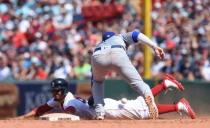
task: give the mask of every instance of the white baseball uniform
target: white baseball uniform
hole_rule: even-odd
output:
[[[105,118],[108,119],[145,119],[149,117],[149,111],[147,106],[143,98],[141,96],[134,100],[129,100],[125,103],[123,103],[120,101],[115,100],[110,98],[105,98],[104,100],[105,104],[104,109],[105,107]],[[95,117],[95,113],[94,109],[91,108],[85,100],[78,98],[74,97],[74,95],[70,92],[68,92],[64,100],[64,102],[65,103],[61,104],[53,99],[55,98],[50,99],[47,103],[50,107],[57,108],[59,108],[65,111],[69,106],[74,107],[76,111],[74,114],[78,116],[83,119],[94,119]]]

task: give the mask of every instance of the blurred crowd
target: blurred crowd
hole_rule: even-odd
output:
[[[165,61],[155,60],[153,67],[153,75],[157,75],[159,72],[163,72],[170,73],[174,74],[181,79],[189,79],[187,80],[201,79],[210,80],[210,19],[210,0],[167,0],[161,3],[157,1],[154,5],[154,8],[152,13],[153,25],[153,35],[154,39],[160,46],[164,48],[167,54],[166,55]]]
[[[127,32],[136,29],[143,31],[143,21],[140,15],[136,12],[131,3],[127,0],[116,0],[115,3],[119,2],[125,6],[125,11],[121,16],[110,19],[106,19],[96,22],[86,21],[82,15],[82,7],[94,4],[106,4],[112,0],[22,0],[3,0],[0,4],[0,81],[5,80],[41,80],[50,79],[58,77],[83,80],[91,77],[91,73],[90,56],[95,45],[100,42],[102,31],[113,31],[117,33]],[[152,77],[157,77],[162,73],[168,73],[176,75],[180,79],[186,79],[190,80],[199,79],[210,80],[210,0],[154,0],[152,15],[153,35],[152,39],[166,51],[166,56],[164,60],[160,60],[155,57],[152,66]],[[137,70],[142,76],[144,71],[143,66],[144,59],[142,46],[136,47],[131,46],[128,50],[128,54]],[[107,77],[117,77],[117,74],[110,72]]]

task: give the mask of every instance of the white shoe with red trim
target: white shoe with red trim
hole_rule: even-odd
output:
[[[184,90],[184,86],[179,82],[171,75],[167,74],[164,79],[163,82],[163,84],[166,90],[171,90],[169,89],[175,88],[181,91],[182,91]]]
[[[183,98],[176,104],[177,112],[179,112],[181,115],[181,112],[185,112],[190,118],[191,116],[191,119],[195,119],[195,113],[191,107],[188,101],[184,98]]]

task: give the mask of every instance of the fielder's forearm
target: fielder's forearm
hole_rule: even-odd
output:
[[[138,37],[138,41],[144,42],[143,43],[148,45],[152,48],[156,48],[157,46],[157,44],[152,41],[152,40],[142,33],[139,33]]]

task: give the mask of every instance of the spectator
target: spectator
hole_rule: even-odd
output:
[[[77,79],[78,78],[80,80],[84,80],[91,77],[91,71],[90,73],[91,69],[91,65],[87,62],[85,58],[79,57],[80,58],[76,58],[74,61],[74,66],[75,64],[74,68],[74,72]]]
[[[103,4],[107,6],[110,1],[106,0],[101,1],[97,0],[64,0],[42,1],[38,0],[32,1],[19,1],[16,0],[12,1],[2,1],[0,4],[0,51],[4,57],[0,59],[1,67],[1,80],[5,80],[11,76],[14,80],[47,79],[57,77],[82,79],[89,78],[90,72],[89,61],[85,60],[81,60],[80,56],[89,57],[88,53],[101,39],[100,35],[104,31],[113,31],[117,33],[121,33],[136,29],[143,30],[143,21],[138,12],[131,6],[140,5],[132,1],[133,2],[123,0],[112,2],[118,4],[118,2],[125,5],[125,9],[124,14],[97,22],[86,21],[83,17],[82,12],[82,6],[91,6],[89,3],[99,6]],[[209,80],[209,65],[210,61],[209,57],[210,41],[210,1],[206,0],[200,1],[187,0],[183,1],[179,0],[156,0],[153,5],[152,14],[152,22],[153,32],[152,39],[160,45],[166,52],[168,57],[162,61],[154,59],[152,66],[152,77],[159,77],[161,73],[171,73],[175,74],[180,78]],[[132,50],[128,50],[128,54],[140,74],[144,73],[142,61],[144,59],[143,52],[143,47],[131,47]],[[116,78],[117,74],[110,72],[107,76]],[[37,72],[37,68],[41,70]]]
[[[6,61],[8,61],[6,57],[7,56],[4,56],[1,52],[0,55],[0,81],[7,80],[11,75],[11,71],[7,64],[8,62]]]

